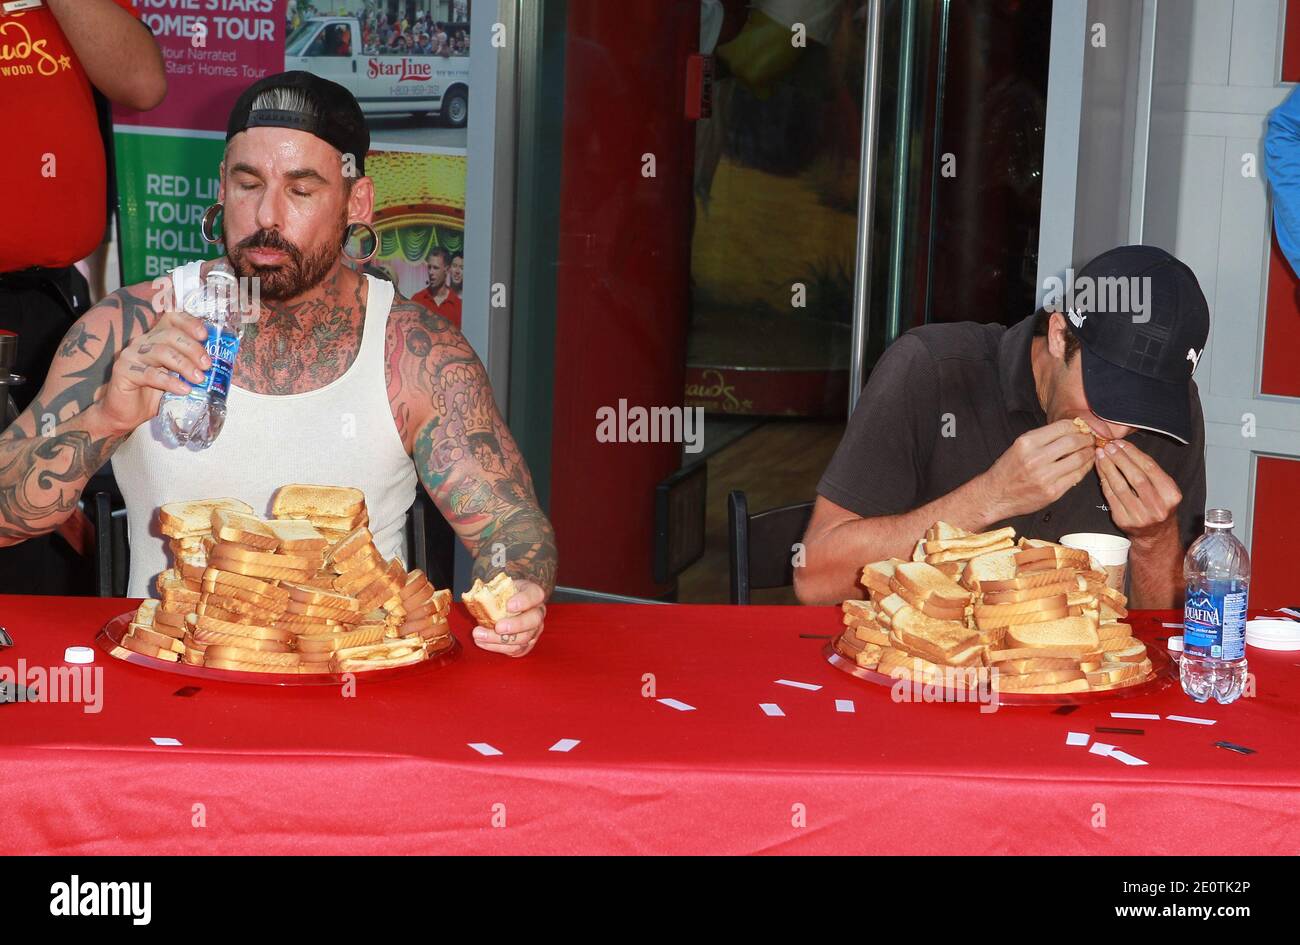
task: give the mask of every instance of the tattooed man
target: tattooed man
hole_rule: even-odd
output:
[[[377,547],[388,559],[402,552],[404,517],[421,483],[475,560],[474,575],[486,580],[504,569],[519,587],[507,619],[473,632],[479,647],[513,656],[527,655],[542,633],[546,603],[555,585],[557,557],[552,528],[536,499],[529,470],[498,410],[483,365],[455,326],[345,263],[341,253],[352,224],[370,221],[375,186],[363,173],[369,138],[359,106],[346,88],[301,71],[269,77],[246,89],[231,114],[220,178],[221,232],[229,263],[238,276],[255,282],[260,300],[256,319],[246,323],[232,378],[225,428],[209,450],[168,449],[152,424],[164,392],[185,393],[209,366],[202,324],[174,302],[201,280],[211,264],[191,263],[154,282],[123,288],[86,313],[69,332],[38,398],[0,438],[0,547],[51,531],[72,512],[87,481],[110,457],[128,506],[132,596],[149,596],[151,580],[167,566],[155,512],[166,501],[234,496],[264,514],[276,488],[290,482],[349,485],[363,490]]]

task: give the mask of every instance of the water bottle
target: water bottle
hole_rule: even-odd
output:
[[[1189,547],[1184,564],[1186,588],[1181,682],[1184,691],[1199,703],[1213,698],[1221,704],[1231,703],[1241,695],[1246,680],[1245,629],[1250,564],[1248,551],[1233,534],[1233,513],[1225,509],[1209,509],[1205,517],[1205,533]]]
[[[239,305],[237,280],[223,260],[212,265],[202,285],[190,292],[183,302],[184,311],[202,320],[207,328],[206,350],[212,362],[202,381],[193,385],[187,394],[164,393],[157,418],[163,441],[174,447],[184,446],[194,449],[205,449],[217,439],[224,424],[229,385],[243,330],[243,320]]]

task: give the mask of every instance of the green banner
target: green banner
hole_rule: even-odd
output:
[[[223,138],[199,138],[127,132],[119,128],[115,136],[120,201],[121,277],[124,286],[148,281],[191,260],[212,258],[217,254],[214,248],[203,242],[199,231],[203,211],[217,199],[218,171],[224,148]]]

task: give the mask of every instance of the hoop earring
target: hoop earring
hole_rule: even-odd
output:
[[[377,232],[371,224],[363,221],[357,221],[349,224],[345,232],[342,249],[343,256],[357,263],[366,263],[376,255],[379,248],[379,240]],[[347,252],[347,246],[353,235],[353,227],[364,227],[368,232],[372,245],[370,252],[363,256],[353,256]]]
[[[221,242],[221,237],[215,234],[215,223],[217,216],[223,212],[223,205],[219,202],[213,204],[206,209],[201,219],[200,225],[201,237],[207,244],[215,244]]]

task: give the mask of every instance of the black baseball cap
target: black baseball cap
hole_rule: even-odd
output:
[[[226,138],[227,142],[238,133],[254,127],[281,127],[307,132],[327,142],[341,152],[354,156],[358,176],[364,176],[364,160],[370,145],[370,136],[361,108],[353,94],[344,86],[306,71],[291,71],[265,77],[252,84],[238,98],[229,117]],[[272,92],[259,103],[258,98]]]
[[[1074,278],[1074,303],[1065,314],[1081,344],[1083,386],[1091,409],[1102,420],[1163,433],[1186,444],[1192,439],[1191,379],[1208,339],[1209,315],[1207,302],[1194,273],[1187,265],[1159,247],[1132,244],[1111,249],[1089,262]]]

